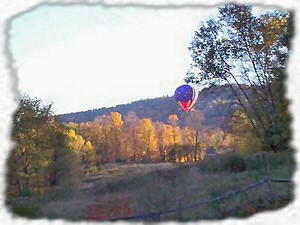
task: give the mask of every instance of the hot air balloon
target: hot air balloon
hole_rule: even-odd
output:
[[[187,84],[180,86],[175,90],[175,98],[179,105],[179,106],[183,108],[184,112],[188,113],[188,111],[192,108],[196,101],[198,97],[198,91],[193,87]]]

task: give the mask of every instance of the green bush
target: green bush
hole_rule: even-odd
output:
[[[37,218],[39,213],[39,210],[35,207],[23,204],[18,204],[20,205],[16,205],[12,207],[12,212],[17,215],[20,216],[30,218]]]
[[[209,157],[204,160],[198,162],[198,170],[201,172],[211,172],[215,173],[216,172],[227,171],[236,173],[241,172],[248,171],[248,172],[252,171],[256,171],[261,174],[265,169],[267,161],[270,168],[273,169],[279,168],[283,166],[295,166],[295,161],[294,156],[292,152],[280,152],[276,153],[272,152],[267,153],[263,152],[264,153],[259,153],[244,155],[237,153],[229,153],[222,155],[218,155],[213,157]]]
[[[289,152],[280,152],[276,153],[272,152],[268,153],[268,160],[271,168],[277,168],[281,166],[286,166],[295,165],[295,163],[294,154],[292,152],[288,151]]]
[[[222,157],[218,156],[213,157],[207,158],[205,160],[201,161],[199,161],[198,166],[199,171],[204,172],[216,172],[223,171],[225,168],[224,164],[225,165],[222,161]]]
[[[42,203],[46,203],[55,200],[64,200],[73,198],[75,195],[75,190],[74,190],[70,188],[59,188],[55,189],[53,188],[39,197],[39,201]]]
[[[204,172],[219,172],[223,171],[236,172],[242,172],[246,170],[244,159],[242,155],[237,153],[228,153],[228,154],[213,156],[215,157],[206,158],[205,160],[201,161],[198,162],[198,167],[199,171]]]
[[[246,169],[248,172],[251,171],[257,171],[261,172],[264,169],[265,165],[263,158],[261,155],[258,154],[253,156],[250,155],[245,157],[244,160]]]
[[[242,172],[246,170],[243,156],[241,154],[235,153],[233,153],[226,156],[225,157],[225,164],[227,168],[228,171],[233,172]]]

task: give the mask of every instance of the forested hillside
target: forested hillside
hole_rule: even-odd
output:
[[[127,104],[123,104],[113,107],[96,109],[80,112],[58,115],[59,119],[59,122],[63,123],[74,122],[76,123],[93,121],[97,117],[103,115],[107,115],[113,112],[118,112],[125,116],[130,111],[135,112],[139,118],[151,118],[155,122],[160,122],[167,123],[170,114],[177,114],[180,118],[183,124],[183,112],[180,108],[175,100],[174,96],[167,96],[153,99],[148,99],[137,101]],[[199,96],[194,108],[203,111],[205,119],[204,125],[214,128],[219,127],[224,128],[228,128],[228,119],[234,108],[234,104],[236,101],[235,97],[229,87],[230,86],[213,86],[203,89],[199,94]]]

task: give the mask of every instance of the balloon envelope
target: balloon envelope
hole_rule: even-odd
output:
[[[198,97],[198,91],[193,87],[187,84],[179,87],[175,90],[175,98],[179,105],[180,106],[182,107],[185,112],[187,112],[192,108],[196,101]]]

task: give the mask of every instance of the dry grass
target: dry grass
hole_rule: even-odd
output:
[[[143,165],[132,164],[134,165],[109,165],[104,170],[118,170],[120,174],[114,173],[107,178],[102,174],[91,176],[90,182],[84,182],[85,188],[78,191],[73,195],[60,200],[60,197],[54,198],[40,205],[42,209],[42,216],[49,218],[63,218],[71,220],[86,220],[91,208],[99,198],[108,204],[115,199],[127,199],[131,210],[132,215],[151,212],[155,212],[177,207],[179,203],[183,205],[194,203],[206,199],[224,194],[229,191],[234,190],[247,185],[256,181],[257,177],[257,173],[250,173],[246,172],[240,173],[221,172],[215,173],[201,173],[196,165],[149,164]],[[183,215],[186,220],[199,218],[202,219],[221,218],[232,215],[230,213],[243,216],[245,212],[241,213],[234,207],[242,205],[251,213],[255,213],[257,209],[256,205],[267,195],[265,186],[246,195],[242,195],[225,202],[201,207],[183,211]],[[283,168],[270,171],[273,178],[288,178],[293,169],[288,168]],[[284,184],[274,184],[274,192],[280,195],[292,193],[292,186]],[[161,217],[162,220],[178,219],[176,214]],[[265,208],[259,208],[260,211]],[[230,212],[226,209],[232,209]],[[267,208],[272,206],[264,206]]]
[[[111,164],[107,164],[102,166],[99,171],[83,179],[84,182],[93,182],[96,180],[108,178],[112,178],[127,176],[144,175],[150,172],[154,171],[158,169],[165,169],[163,170],[172,169],[178,167],[178,164],[166,163],[160,163],[138,164],[121,164],[113,163]]]

